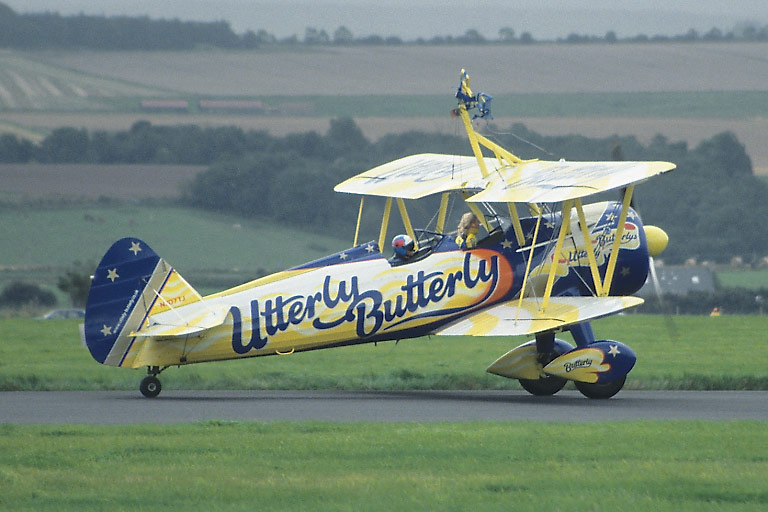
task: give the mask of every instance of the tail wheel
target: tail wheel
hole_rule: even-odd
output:
[[[161,384],[158,378],[153,375],[151,375],[144,378],[141,382],[140,386],[140,390],[143,396],[149,398],[153,398],[157,396],[160,392],[162,388]]]
[[[578,390],[585,396],[592,399],[605,399],[610,398],[617,394],[623,387],[626,380],[626,375],[620,378],[606,383],[588,383],[575,381],[575,384]]]
[[[528,392],[537,396],[548,396],[553,395],[560,391],[566,384],[567,380],[563,378],[550,375],[542,378],[533,380],[525,379],[518,379],[522,387]]]

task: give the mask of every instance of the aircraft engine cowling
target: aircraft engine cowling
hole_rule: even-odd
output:
[[[655,257],[662,253],[667,247],[669,240],[667,233],[662,229],[656,226],[650,225],[645,225],[644,228],[649,254],[650,257]]]

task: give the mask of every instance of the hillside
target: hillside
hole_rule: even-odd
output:
[[[414,130],[455,133],[455,126],[445,114],[453,107],[452,91],[462,66],[471,70],[473,85],[493,94],[497,124],[505,127],[518,120],[546,135],[582,134],[588,136],[635,135],[647,144],[656,133],[694,145],[726,129],[735,133],[745,145],[758,172],[768,173],[768,146],[764,142],[768,120],[768,43],[658,43],[654,44],[561,44],[460,46],[309,47],[286,49],[132,52],[66,51],[0,52],[0,131],[38,139],[59,126],[85,127],[91,130],[124,130],[142,118],[158,124],[236,125],[246,129],[269,130],[273,135],[310,131],[326,132],[330,117],[352,115],[367,137],[375,140],[385,134]],[[260,102],[264,109],[200,109],[200,101],[211,99]],[[187,108],[141,108],[141,100],[187,102]]]

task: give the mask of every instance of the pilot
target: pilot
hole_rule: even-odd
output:
[[[477,236],[480,226],[479,220],[473,212],[467,212],[462,217],[459,223],[456,241],[457,245],[462,249],[471,249],[477,246]]]
[[[401,234],[394,237],[392,241],[392,245],[396,259],[403,261],[407,260],[415,253],[414,249],[415,245],[413,240],[409,235]]]

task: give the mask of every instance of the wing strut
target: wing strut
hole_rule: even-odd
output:
[[[397,203],[401,216],[404,225],[407,233],[411,238],[414,242],[414,250],[418,250],[418,244],[417,239],[404,202],[403,198],[396,198]]]
[[[589,233],[581,199],[577,198],[575,201],[575,205],[584,242],[595,289],[595,294],[598,296],[604,296],[602,289],[602,280],[599,271],[595,255],[591,237]]]
[[[634,184],[630,184],[625,190],[620,216],[612,246],[609,260],[604,281],[602,285],[602,290],[603,296],[607,296],[609,293],[617,260],[621,242],[624,232],[626,219],[634,188]]]
[[[515,321],[517,322],[521,310],[526,288],[527,282],[530,272],[531,262],[532,264],[534,250],[543,214],[543,210],[540,210],[534,232],[533,238],[531,242],[530,250],[520,293],[519,301]]]
[[[358,238],[361,222],[365,196],[361,196],[360,204],[359,209],[357,220],[353,245],[355,248],[358,244]],[[383,247],[380,243],[379,245],[380,248]]]
[[[554,283],[557,268],[559,261],[564,240],[570,229],[570,217],[573,200],[567,200],[562,203],[562,220],[559,235],[555,247],[551,265],[541,306],[543,312],[547,307]]]
[[[436,232],[441,233],[445,233],[445,223],[446,219],[449,200],[450,196],[450,192],[444,192],[441,196],[440,208],[436,225]]]
[[[392,198],[388,197],[386,200],[384,210],[380,231],[379,238],[379,246],[381,251],[385,247],[387,231],[389,221],[392,202]]]
[[[518,246],[522,247],[525,242],[525,237],[522,228],[519,215],[516,208],[515,204],[511,202],[507,203],[507,204]]]

